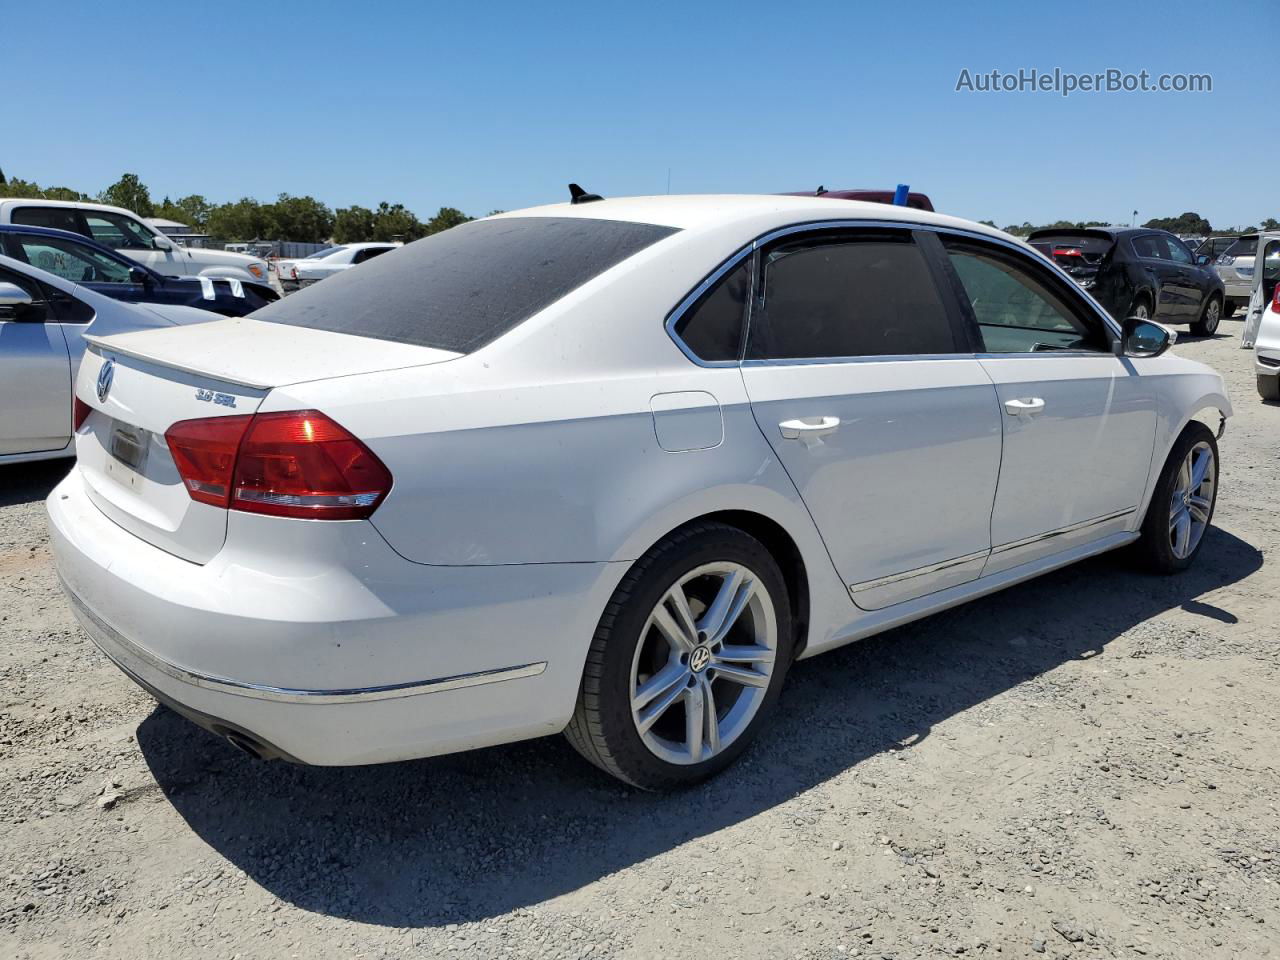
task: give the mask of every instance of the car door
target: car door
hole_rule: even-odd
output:
[[[1113,332],[1101,315],[1071,285],[1030,256],[1010,246],[956,235],[944,237],[948,260],[967,299],[963,305],[982,339],[981,365],[995,385],[1002,413],[1003,445],[998,487],[991,519],[992,554],[983,574],[988,575],[1133,526],[1150,467],[1156,422],[1153,392],[1133,362],[1112,352]]]
[[[1187,313],[1185,295],[1180,288],[1181,278],[1177,267],[1171,260],[1168,247],[1162,235],[1153,233],[1132,237],[1130,241],[1133,250],[1142,266],[1152,278],[1156,300],[1153,319],[1175,323],[1184,321]]]
[[[1173,270],[1169,281],[1174,284],[1182,309],[1182,316],[1189,320],[1197,320],[1204,305],[1204,300],[1209,290],[1209,280],[1205,272],[1196,267],[1193,256],[1184,243],[1172,235],[1164,235],[1160,237],[1165,243]]]
[[[1001,419],[992,383],[974,357],[955,300],[940,292],[940,254],[928,255],[935,238],[905,229],[789,234],[757,250],[756,287],[742,372],[757,424],[795,484],[856,604],[865,609],[878,609],[970,581],[979,575],[990,548],[990,519],[1000,459]]]
[[[48,289],[33,279],[0,266],[0,282],[15,284],[32,298],[29,306],[0,306],[0,456],[60,450],[68,445],[71,436],[72,396],[70,359],[64,333],[54,314]]]

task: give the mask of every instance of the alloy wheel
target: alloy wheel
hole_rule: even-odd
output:
[[[1221,315],[1221,307],[1218,301],[1215,299],[1208,304],[1203,322],[1203,326],[1207,334],[1212,335],[1216,330],[1219,324]]]
[[[1169,535],[1172,552],[1177,559],[1185,559],[1196,549],[1208,526],[1213,503],[1216,478],[1216,465],[1212,449],[1206,441],[1194,445],[1187,454],[1179,470],[1170,505]]]
[[[686,765],[702,762],[727,748],[744,733],[766,698],[777,655],[777,624],[773,600],[761,579],[741,563],[721,562],[703,565],[683,575],[663,595],[650,614],[642,630],[632,664],[630,680],[632,719],[644,745],[657,757],[670,763]]]

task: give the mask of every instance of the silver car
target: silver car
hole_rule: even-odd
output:
[[[108,334],[149,327],[159,327],[218,319],[217,315],[190,307],[137,305],[111,299],[75,283],[0,254],[0,464],[73,456],[74,413],[72,387],[85,347],[83,335],[91,326],[95,334]]]
[[[1232,316],[1236,310],[1249,302],[1254,281],[1254,258],[1258,242],[1258,234],[1241,235],[1214,261],[1216,270],[1225,287],[1225,301],[1224,316]]]

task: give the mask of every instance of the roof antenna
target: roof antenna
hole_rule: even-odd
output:
[[[814,196],[822,196],[828,192],[824,185],[819,185],[815,192]]]
[[[601,195],[586,192],[581,186],[575,183],[570,183],[568,186],[571,197],[570,204],[577,204],[598,201],[603,199]]]

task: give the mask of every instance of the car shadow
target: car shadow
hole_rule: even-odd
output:
[[[305,910],[382,926],[425,927],[480,920],[548,900],[680,845],[768,810],[882,752],[909,749],[943,721],[1071,660],[1104,655],[1109,642],[1136,624],[1178,607],[1229,623],[1236,615],[1194,598],[1251,575],[1263,562],[1258,550],[1227,532],[1212,528],[1197,566],[1177,577],[1156,577],[1134,572],[1120,555],[1105,555],[794,666],[771,724],[739,764],[709,783],[677,794],[657,795],[628,790],[581,760],[560,736],[441,758],[359,768],[316,768],[255,761],[161,707],[144,719],[136,735],[147,764],[173,807],[202,839],[274,895]]]
[[[17,505],[45,499],[56,485],[66,476],[73,462],[70,458],[12,464],[0,467],[0,507]]]

